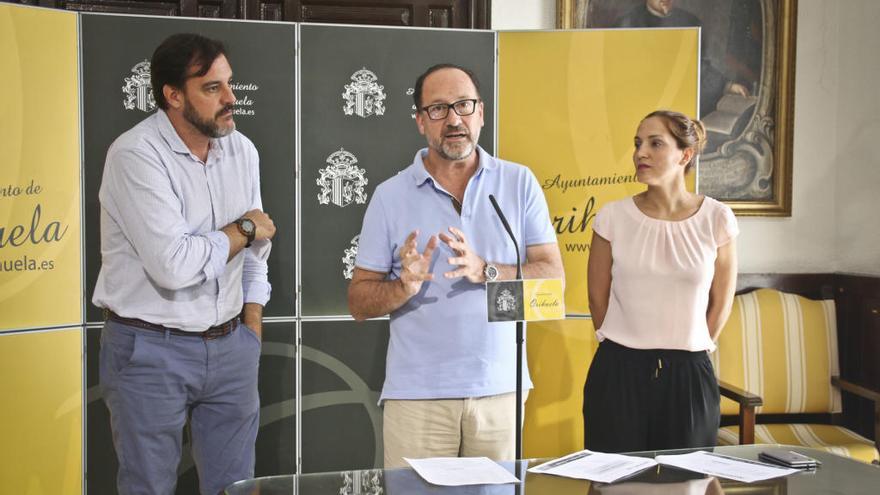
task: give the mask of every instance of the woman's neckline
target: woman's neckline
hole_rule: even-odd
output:
[[[684,218],[675,220],[659,218],[649,215],[642,210],[635,201],[635,196],[630,196],[630,202],[636,212],[643,217],[654,221],[672,223],[676,223],[685,222],[694,218],[703,210],[707,200],[707,196],[701,195],[702,197],[699,205],[695,211],[690,215]]]

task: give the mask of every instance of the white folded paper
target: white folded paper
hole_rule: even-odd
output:
[[[492,484],[519,483],[518,479],[500,465],[485,457],[457,458],[445,458],[404,459],[424,480],[434,485],[447,486],[454,486]]]
[[[547,474],[579,479],[585,479],[598,482],[609,483],[630,476],[643,470],[657,465],[656,461],[649,458],[594,452],[587,450],[583,450],[531,468],[527,472]]]
[[[775,466],[756,461],[703,451],[692,452],[692,453],[677,455],[662,455],[656,456],[656,461],[662,465],[675,467],[691,471],[748,483],[789,475],[798,472],[798,470]]]

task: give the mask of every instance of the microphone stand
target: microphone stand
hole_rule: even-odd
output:
[[[519,461],[522,457],[522,366],[524,335],[524,330],[523,321],[519,320],[516,323],[516,398],[515,429],[516,433],[515,438],[515,446],[516,476],[519,477],[520,465]],[[522,280],[522,268],[520,254],[516,239],[494,196],[490,194],[489,199],[511,240],[515,249],[517,262],[517,267],[515,280]]]

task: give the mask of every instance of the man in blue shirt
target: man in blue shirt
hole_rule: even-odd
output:
[[[276,226],[261,208],[258,155],[252,142],[236,131],[232,112],[235,99],[230,87],[232,72],[221,43],[198,35],[180,34],[169,37],[156,49],[151,62],[153,93],[160,110],[117,138],[108,151],[100,191],[102,264],[92,301],[108,315],[101,337],[100,386],[110,413],[114,444],[119,462],[117,483],[119,494],[169,494],[175,492],[183,426],[189,420],[193,458],[199,472],[201,493],[215,495],[233,481],[254,476],[254,443],[259,425],[259,398],[257,388],[262,309],[270,295],[266,261]]]
[[[504,212],[526,258],[523,270],[525,278],[563,278],[561,258],[543,194],[533,174],[526,167],[494,158],[477,145],[484,119],[478,81],[471,71],[448,63],[429,68],[416,82],[414,98],[418,111],[415,123],[429,146],[416,153],[413,163],[403,172],[377,186],[365,215],[353,278],[349,288],[349,309],[357,321],[391,314],[391,336],[387,356],[386,377],[380,401],[384,404],[384,451],[386,468],[404,466],[403,457],[484,456],[499,460],[514,458],[515,420],[515,350],[514,323],[487,323],[485,281],[515,278],[516,253],[487,196],[493,193]],[[531,388],[528,372],[524,367],[524,385]]]

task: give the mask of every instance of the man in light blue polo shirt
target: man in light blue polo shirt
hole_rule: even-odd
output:
[[[485,281],[515,278],[516,253],[487,196],[495,195],[525,255],[524,274],[525,278],[563,278],[561,258],[543,194],[533,174],[526,167],[494,158],[477,145],[484,119],[477,78],[469,70],[446,63],[429,68],[415,83],[418,131],[426,137],[428,147],[416,153],[413,163],[401,173],[377,186],[365,215],[354,274],[349,290],[349,309],[357,321],[391,314],[391,336],[387,356],[386,377],[380,401],[384,404],[384,459],[386,468],[404,466],[403,457],[485,456],[498,460],[514,458],[515,418],[515,324],[487,322]],[[532,388],[526,369],[523,383]]]

